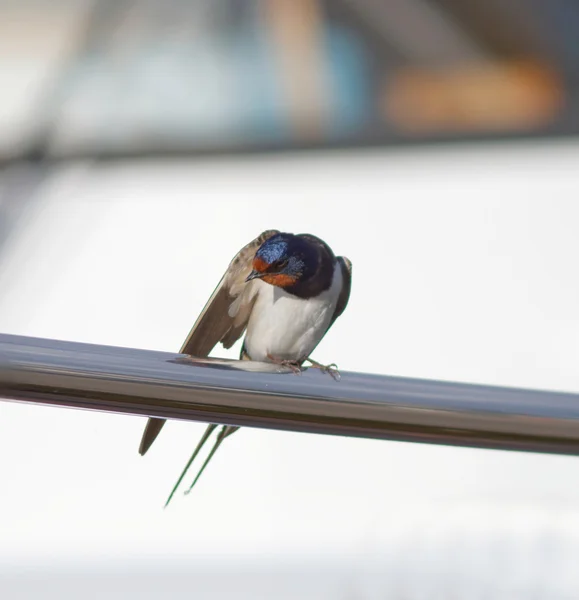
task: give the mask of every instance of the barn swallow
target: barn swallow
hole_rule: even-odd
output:
[[[305,360],[335,376],[334,364],[326,367],[309,358],[312,352],[348,304],[351,285],[351,263],[346,257],[337,257],[326,243],[314,235],[285,233],[268,229],[244,247],[234,258],[192,328],[179,352],[205,358],[220,341],[225,348],[230,348],[246,331],[239,360],[265,361],[287,366],[298,374]],[[139,453],[144,456],[165,423],[164,419],[150,418],[143,433]],[[223,440],[240,427],[223,425],[209,454],[186,493],[190,492]],[[218,425],[210,423],[166,501],[167,506],[190,466],[209,437]]]

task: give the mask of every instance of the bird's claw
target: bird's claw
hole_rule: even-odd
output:
[[[340,381],[341,379],[341,375],[336,364],[332,363],[328,365],[321,368],[322,373],[326,373],[330,375],[335,381]]]
[[[341,381],[341,376],[336,363],[331,363],[328,365],[323,365],[314,360],[308,358],[307,360],[311,363],[312,367],[317,368],[323,373],[328,374],[336,381]]]
[[[276,358],[269,354],[267,354],[268,359],[272,362],[282,367],[286,367],[290,369],[295,375],[301,375],[302,370],[300,364],[296,361],[281,359]]]

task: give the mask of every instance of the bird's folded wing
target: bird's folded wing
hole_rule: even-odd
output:
[[[208,356],[217,343],[222,342],[225,348],[231,347],[242,335],[247,325],[255,297],[255,281],[244,283],[252,268],[252,262],[258,248],[268,239],[279,232],[275,230],[267,230],[240,250],[233,259],[225,273],[194,324],[179,352],[202,357]]]
[[[241,337],[247,325],[255,297],[255,281],[244,283],[251,270],[253,259],[257,250],[265,240],[278,233],[275,229],[264,232],[248,244],[234,257],[225,273],[194,324],[179,352],[205,358],[220,341],[228,349]],[[165,419],[150,418],[144,430],[139,449],[141,455],[145,454],[156,438],[165,423]]]
[[[345,257],[340,256],[336,258],[340,265],[343,279],[343,284],[330,325],[331,326],[334,322],[344,311],[349,300],[351,287],[352,265],[351,261]]]

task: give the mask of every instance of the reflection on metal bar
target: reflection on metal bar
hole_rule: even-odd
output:
[[[199,359],[177,354],[38,339],[0,334],[0,398],[37,403],[141,415],[318,433],[492,448],[568,454],[579,454],[579,394],[573,394],[413,379],[344,372],[339,382],[313,368],[299,375],[282,372],[271,364],[211,359]]]

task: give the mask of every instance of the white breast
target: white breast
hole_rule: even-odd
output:
[[[331,322],[342,286],[342,276],[340,264],[336,263],[331,287],[317,297],[309,299],[302,299],[287,293],[282,288],[276,287],[261,281],[257,281],[257,298],[248,323],[245,345],[247,351],[252,360],[268,361],[267,355],[284,360],[302,360],[308,357],[324,335]]]

